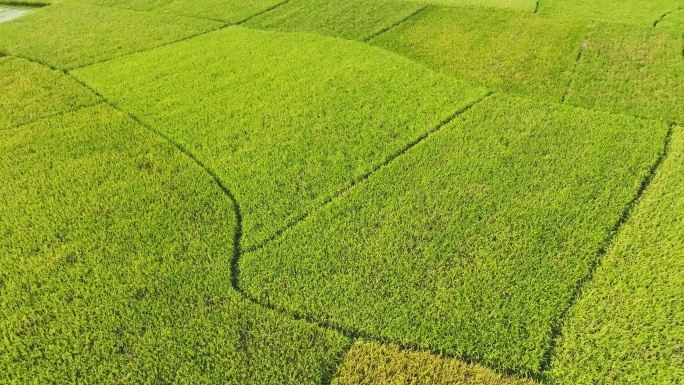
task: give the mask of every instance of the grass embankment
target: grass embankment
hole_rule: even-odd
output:
[[[684,285],[684,219],[681,214],[684,210],[684,129],[676,128],[666,157],[651,183],[600,264],[594,276],[571,311],[565,324],[550,374],[551,379],[560,384],[677,384],[684,378]]]
[[[129,53],[147,49],[221,27],[221,23],[177,16],[73,3],[74,4],[59,4],[44,8],[10,22],[0,24],[0,51],[34,60],[61,69],[71,69]]]
[[[535,385],[534,381],[497,374],[490,369],[476,364],[467,364],[457,359],[446,359],[427,352],[403,350],[392,344],[385,345],[374,342],[366,342],[362,340],[356,342],[346,354],[332,385],[396,385],[400,384],[423,385]]]
[[[245,254],[240,262],[241,282],[248,293],[264,303],[367,335],[465,358],[500,369],[537,373],[550,342],[552,326],[567,306],[578,282],[588,274],[591,264],[661,150],[667,128],[666,124],[555,105],[549,105],[497,96],[479,104],[350,191],[258,251]]]
[[[0,131],[0,273],[1,296],[0,301],[0,382],[7,383],[157,383],[161,382],[254,384],[275,383],[319,384],[332,367],[348,340],[339,334],[296,321],[246,301],[231,288],[230,268],[236,222],[233,204],[213,179],[188,157],[119,112],[100,104],[17,128]]]
[[[363,44],[313,35],[276,33],[232,27],[227,29],[149,52],[126,57],[73,72],[80,78],[120,106],[179,143],[217,173],[221,180],[234,191],[243,216],[242,249],[246,250],[259,244],[313,210],[412,142],[436,127],[455,112],[483,95],[483,91],[434,73],[406,59]]]
[[[32,122],[36,120],[99,102],[98,97],[81,85],[59,72],[25,60],[13,57],[0,57],[0,112],[0,130],[5,129]]]
[[[574,63],[587,27],[585,22],[547,17],[519,12],[470,7],[458,8],[431,7],[406,22],[371,40],[373,44],[401,54],[457,77],[500,90],[551,100],[560,100],[571,77]]]
[[[684,61],[682,55],[682,35],[675,36],[659,29],[597,23],[592,28],[586,39],[578,65],[566,99],[568,103],[589,108],[599,109],[668,121],[684,122]]]
[[[408,17],[423,8],[424,4],[404,2],[399,2],[392,0],[374,0],[370,2],[363,0],[292,0],[286,4],[247,22],[245,26],[252,28],[277,30],[291,32],[311,32],[348,39],[363,40],[382,30],[386,29]]]

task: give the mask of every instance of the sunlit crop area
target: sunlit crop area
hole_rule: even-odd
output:
[[[684,384],[684,79],[684,4],[676,0],[369,0],[0,0],[0,383],[395,385]]]

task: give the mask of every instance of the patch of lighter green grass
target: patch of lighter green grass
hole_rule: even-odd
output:
[[[217,383],[238,385],[275,383],[320,384],[348,341],[339,334],[271,312],[242,298],[231,286],[231,267],[236,220],[233,203],[212,178],[187,156],[119,112],[102,104],[0,133],[0,238],[0,383]]]
[[[587,275],[592,262],[658,156],[668,127],[663,123],[499,96],[480,103],[391,163],[261,249],[244,255],[240,260],[241,284],[250,295],[277,308],[386,340],[466,358],[493,368],[537,374],[550,343],[552,327],[572,298],[577,282]]]
[[[684,256],[684,221],[681,214],[684,210],[684,128],[675,128],[668,154],[628,220],[622,228],[597,269],[592,280],[583,291],[577,303],[571,310],[565,323],[549,375],[557,384],[676,384],[684,378]]]
[[[681,0],[650,0],[646,1],[642,0],[540,0],[538,11],[543,14],[548,14],[559,15],[571,18],[580,19],[589,19],[630,24],[635,24],[643,26],[652,26],[655,21],[664,14],[677,8],[684,5]]]
[[[96,103],[100,100],[95,94],[62,73],[23,59],[12,57],[0,57],[0,112],[0,130],[5,129],[32,122],[42,118]]]
[[[402,57],[359,43],[309,34],[288,34],[232,27],[187,41],[75,71],[75,75],[96,89],[108,99],[179,143],[218,174],[221,180],[234,191],[242,213],[242,248],[246,250],[263,242],[310,212],[416,139],[434,129],[445,119],[484,94],[483,90],[435,73]]]
[[[392,0],[375,0],[371,1],[363,0],[292,0],[280,7],[253,19],[244,25],[248,27],[263,29],[270,29],[293,32],[312,32],[349,39],[362,40],[404,19],[421,9],[425,5],[417,3],[399,2]]]
[[[130,53],[165,44],[220,27],[221,23],[177,16],[82,4],[60,4],[42,8],[33,13],[10,22],[0,24],[0,51],[27,58],[62,69],[71,69]]]
[[[583,45],[581,58],[567,95],[566,102],[583,107],[639,116],[666,121],[684,122],[684,61],[682,57],[682,38],[658,29],[627,26],[616,24],[594,23]]]
[[[403,350],[393,344],[383,345],[376,342],[367,342],[360,340],[347,352],[332,385],[360,385],[364,384],[383,385],[408,384],[421,385],[535,385],[534,381],[528,379],[502,375],[480,365],[466,363],[460,360],[444,358],[427,352]]]
[[[532,96],[546,100],[560,100],[570,79],[577,54],[586,29],[585,23],[566,19],[552,18],[518,12],[469,7],[459,8],[431,7],[417,16],[372,40],[372,44],[401,54],[452,75],[507,92]]]

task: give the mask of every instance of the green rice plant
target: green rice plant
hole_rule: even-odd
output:
[[[424,5],[418,3],[400,2],[393,0],[374,0],[370,2],[365,0],[292,0],[272,11],[251,20],[244,25],[248,27],[295,32],[295,31],[312,32],[349,39],[363,40],[403,20],[422,9]]]
[[[173,0],[56,0],[60,2],[67,2],[79,4],[87,4],[111,7],[122,8],[145,11],[149,11],[169,3]]]
[[[0,130],[6,129],[38,120],[42,118],[96,103],[100,100],[95,94],[62,73],[47,68],[38,64],[14,57],[0,57],[0,112]]]
[[[483,95],[484,91],[435,73],[402,57],[360,43],[308,34],[288,34],[232,27],[151,51],[129,56],[72,72],[119,107],[132,113],[144,123],[172,138],[217,173],[220,179],[234,191],[242,216],[242,248],[246,250],[255,247],[318,207],[342,190],[433,129],[454,113]]]
[[[668,121],[684,122],[684,60],[682,60],[682,38],[658,29],[609,24],[596,23],[587,36],[576,71],[567,95],[566,101],[574,105]]]
[[[500,96],[477,104],[454,121],[259,250],[245,253],[239,262],[240,282],[245,291],[262,303],[364,335],[471,360],[495,368],[533,374],[539,373],[555,324],[573,296],[576,286],[589,272],[594,259],[661,152],[667,128],[664,123]]]
[[[539,13],[560,15],[577,19],[593,19],[597,20],[646,26],[651,26],[659,18],[663,15],[684,5],[681,0],[574,0],[570,1],[566,0],[541,0],[539,3]]]
[[[661,29],[668,30],[674,32],[677,36],[682,37],[684,36],[684,4],[681,8],[666,15],[661,19],[658,20],[655,26]],[[684,50],[682,54],[684,55]]]
[[[398,0],[401,1],[416,2],[448,6],[478,6],[496,8],[507,8],[520,11],[535,12],[537,5],[537,0]]]
[[[374,342],[367,342],[360,340],[354,344],[346,354],[332,385],[388,385],[401,384],[424,385],[532,385],[536,383],[532,380],[502,375],[480,365],[467,363],[454,359],[448,359],[427,352],[404,350],[393,344],[385,345]]]
[[[231,23],[238,23],[246,20],[258,14],[263,13],[277,7],[287,1],[283,0],[206,0],[202,1],[190,0],[172,0],[154,10],[157,12],[168,12],[180,15],[196,17]]]
[[[163,15],[116,8],[102,7],[75,3],[73,4],[60,4],[40,9],[33,13],[0,25],[0,51],[27,58],[62,69],[70,69],[109,59],[129,53],[147,49],[214,29],[219,28],[222,24],[213,21],[188,18],[170,15]]]
[[[570,79],[574,62],[587,26],[583,23],[567,19],[552,18],[518,12],[478,8],[443,8],[431,7],[408,21],[371,40],[373,44],[401,54],[447,73],[500,90],[559,101]]]
[[[667,155],[632,213],[599,265],[594,275],[571,310],[564,325],[549,375],[556,384],[678,384],[684,377],[684,252],[684,222],[681,214],[684,210],[684,128],[675,128]]]
[[[235,250],[233,242],[237,224],[233,202],[211,177],[186,155],[119,112],[101,104],[11,130],[0,131],[0,245],[0,331],[0,383],[180,383],[265,384],[319,384],[334,369],[335,361],[349,341],[338,333],[293,320],[244,300],[231,286],[231,261]]]

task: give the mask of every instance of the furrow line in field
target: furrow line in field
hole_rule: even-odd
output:
[[[289,3],[290,0],[285,0],[266,9],[261,11],[231,25],[239,25],[243,24],[252,19],[274,10],[288,3]]]
[[[345,194],[355,186],[367,179],[381,169],[385,167],[395,159],[426,139],[431,135],[437,132],[447,124],[460,115],[479,103],[491,96],[494,92],[488,92],[485,95],[457,111],[439,123],[431,130],[420,136],[397,151],[392,154],[381,163],[355,180],[335,194],[331,196],[326,200],[317,208],[296,218],[281,229],[277,231],[271,236],[260,243],[244,251],[246,253],[257,251],[281,236],[287,231],[301,223],[315,212],[320,210]]]
[[[137,54],[144,52],[150,51],[167,46],[175,44],[198,37],[214,32],[219,31],[232,26],[240,25],[255,17],[262,15],[275,9],[289,2],[291,0],[286,0],[267,9],[257,13],[235,23],[228,23],[224,21],[202,18],[195,18],[200,19],[209,20],[219,22],[224,24],[216,28],[185,37],[181,39],[159,45],[146,49],[139,50],[132,52],[91,63],[78,67],[70,69],[69,71],[85,68],[107,62],[112,60]],[[141,12],[150,12],[148,11],[138,11]]]
[[[583,54],[583,48],[586,41],[586,31],[585,36],[581,43],[571,72],[570,77],[564,91],[560,101],[561,104],[564,104],[569,93],[574,79],[576,75],[579,64]]]
[[[347,328],[325,321],[317,320],[304,314],[283,309],[269,303],[264,303],[251,296],[240,287],[239,280],[239,260],[243,252],[241,248],[242,228],[242,216],[239,204],[232,192],[225,186],[216,173],[182,145],[164,134],[156,130],[131,113],[111,102],[89,85],[65,71],[31,59],[25,59],[62,72],[91,91],[101,99],[100,103],[110,106],[165,140],[187,156],[211,176],[215,182],[233,204],[236,218],[236,229],[233,240],[234,244],[234,249],[231,261],[231,286],[243,298],[265,309],[276,312],[297,321],[302,321],[318,327],[338,332],[349,339],[349,345],[342,351],[335,367],[331,367],[329,372],[323,376],[322,385],[329,385],[334,378],[338,367],[347,352],[357,340],[374,341],[383,344],[391,343],[405,350],[428,352],[434,354],[439,354],[444,358],[454,358],[466,363],[482,365],[478,360],[471,357],[461,356],[454,356],[438,351],[433,351],[417,345],[411,345],[385,337],[368,334],[364,332]],[[319,209],[341,196],[351,188],[388,164],[392,161],[442,128],[457,117],[479,103],[490,97],[494,92],[488,92],[483,96],[457,111],[442,121],[433,129],[407,145],[401,150],[388,157],[383,163],[361,177],[324,203]],[[508,376],[516,375],[517,373],[496,368],[488,368],[497,373]]]
[[[665,137],[663,147],[660,153],[647,174],[642,180],[638,190],[632,199],[627,203],[618,219],[607,235],[602,245],[590,263],[588,272],[583,278],[578,281],[567,305],[555,322],[552,326],[550,343],[548,348],[541,363],[539,372],[543,376],[550,366],[552,358],[556,348],[558,339],[562,336],[562,329],[563,323],[572,307],[577,301],[585,286],[592,281],[595,272],[602,258],[607,252],[609,248],[613,243],[622,226],[628,219],[641,197],[652,181],[659,167],[667,155],[670,142],[673,131],[676,124],[671,122]]]
[[[680,10],[684,10],[684,6],[681,6],[665,13],[656,19],[653,24],[653,27],[657,27],[658,24],[664,19],[671,14]]]
[[[378,31],[363,39],[362,42],[367,42],[376,37],[387,32],[388,31],[408,21],[421,13],[426,10],[429,6],[426,5],[410,14],[404,18],[396,22],[389,26],[385,27]]]
[[[0,129],[0,131],[5,131],[19,129],[23,127],[37,123],[45,120],[54,118],[59,117],[66,114],[71,113],[77,112],[83,109],[88,108],[95,106],[99,104],[105,104],[107,103],[101,100],[92,103],[78,106],[78,107],[63,111],[58,112],[41,117],[37,119],[14,126],[3,129]]]
[[[139,50],[132,52],[94,62],[78,67],[70,69],[69,71],[72,71],[80,69],[107,62],[116,59],[133,55],[149,51],[174,44],[182,42],[197,37],[221,30],[228,27],[233,24],[226,24],[219,27],[206,31],[196,34],[185,37],[181,39],[159,45],[151,48]]]

